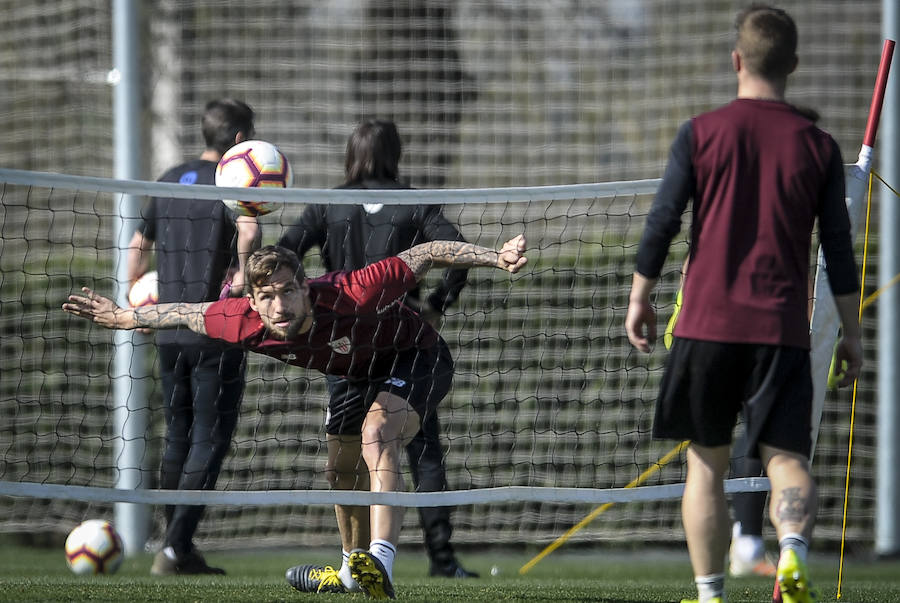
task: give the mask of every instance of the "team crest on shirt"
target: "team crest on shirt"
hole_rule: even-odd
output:
[[[351,343],[347,335],[333,341],[330,341],[328,345],[336,352],[342,354],[349,354],[351,347]]]

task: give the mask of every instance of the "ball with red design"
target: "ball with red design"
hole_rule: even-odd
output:
[[[71,531],[66,540],[65,546],[66,560],[69,567],[75,574],[112,574],[118,570],[124,557],[124,550],[122,540],[110,522],[105,520],[94,519],[84,521]]]
[[[228,150],[219,161],[216,171],[215,181],[217,186],[229,187],[286,188],[292,184],[292,170],[286,157],[277,147],[265,141],[251,140],[239,143]],[[262,201],[224,200],[223,202],[238,215],[253,216],[265,215],[279,208],[281,204],[277,202]]]
[[[158,273],[155,271],[149,271],[136,280],[129,290],[128,297],[129,304],[133,307],[139,307],[147,305],[157,304],[159,299],[158,292]]]

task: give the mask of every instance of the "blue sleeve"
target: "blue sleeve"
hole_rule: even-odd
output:
[[[636,272],[648,278],[657,278],[662,270],[672,239],[677,235],[681,227],[681,218],[695,190],[695,177],[692,162],[692,132],[691,121],[687,121],[680,128],[672,145],[668,161],[661,184],[652,204],[639,245],[636,262]]]

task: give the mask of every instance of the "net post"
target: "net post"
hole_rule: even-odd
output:
[[[896,309],[900,303],[900,292],[891,287],[880,299],[878,317],[878,349],[879,367],[877,381],[877,441],[875,509],[875,554],[888,557],[900,554],[900,483],[897,479],[897,467],[900,460],[900,443],[896,440],[900,426],[900,408],[897,404],[897,397],[900,393],[900,343],[895,335],[900,322]],[[881,145],[880,172],[885,182],[897,189],[900,182],[900,86],[896,73],[887,86]],[[881,213],[879,229],[880,256],[879,261],[879,283],[886,282],[900,271],[900,243],[896,240],[900,230],[900,201],[890,190],[882,186],[879,200]],[[883,0],[882,34],[885,38],[896,40],[900,34],[900,4],[891,0]],[[896,329],[889,332],[881,329]]]
[[[113,85],[115,168],[115,178],[133,179],[141,177],[141,129],[140,6],[128,0],[113,0],[113,50],[114,68],[107,80]],[[143,337],[127,331],[117,331],[114,336],[115,350],[111,377],[116,432],[116,488],[133,489],[147,485],[142,483],[146,453],[146,438],[149,422],[145,374],[147,362],[146,354],[134,346],[132,337]],[[140,215],[140,197],[125,194],[118,199],[114,238],[115,245],[116,279],[118,283],[117,304],[127,307],[128,276],[127,253],[136,218]],[[122,537],[126,554],[142,553],[149,534],[150,507],[118,502],[115,507],[115,523]]]

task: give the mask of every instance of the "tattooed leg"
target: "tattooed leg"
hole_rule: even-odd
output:
[[[817,503],[816,498],[816,488],[809,471],[807,459],[801,455],[761,445],[762,456],[771,485],[770,510],[770,518],[776,529],[779,539],[785,534],[792,533],[802,534],[807,539],[811,538],[815,517]]]

